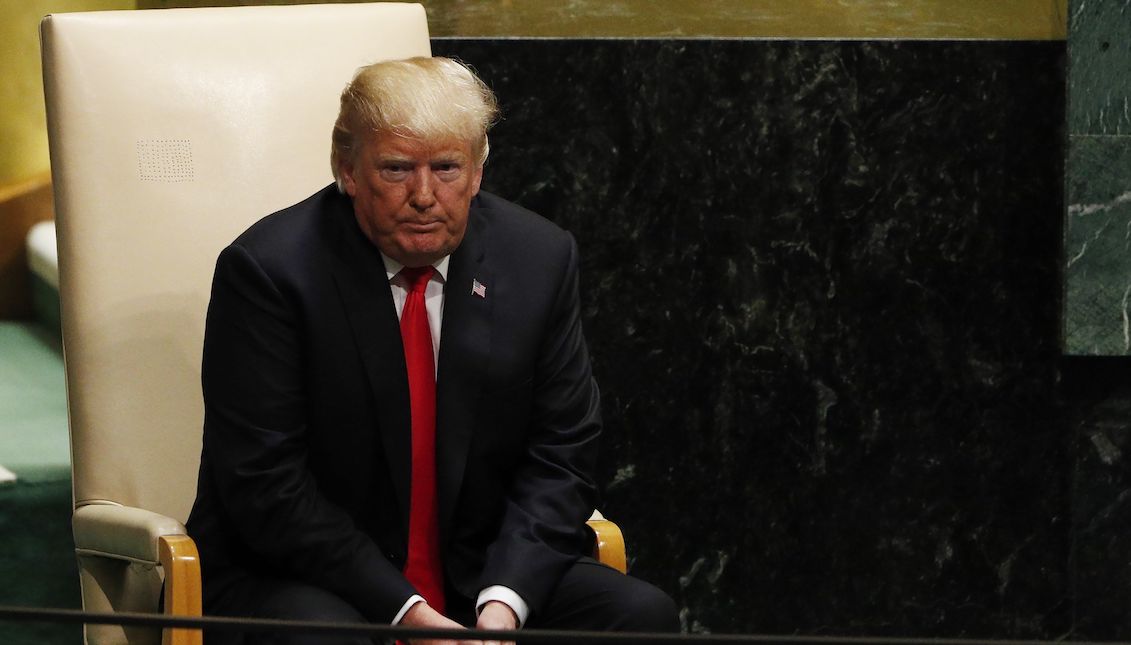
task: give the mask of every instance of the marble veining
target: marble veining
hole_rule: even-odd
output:
[[[1131,285],[1131,145],[1131,136],[1077,136],[1071,138],[1068,163],[1068,200],[1065,248],[1066,263],[1065,346],[1067,353],[1079,355],[1131,355],[1131,315],[1128,310]]]
[[[1069,125],[1071,134],[1100,135],[1131,135],[1131,76],[1127,71],[1131,66],[1131,47],[1126,46],[1131,32],[1131,6],[1126,2],[1111,2],[1100,0],[1071,0],[1068,32],[1070,57],[1069,82]]]
[[[1131,35],[1131,5],[1125,2],[1072,0],[1069,36],[1069,112],[1070,150],[1068,168],[1068,223],[1066,233],[1067,267],[1065,313],[1065,352],[1078,355],[1131,355],[1131,316],[1128,311],[1128,295],[1131,291],[1131,254],[1128,250],[1128,234],[1131,229],[1131,185],[1126,178],[1131,175],[1131,87],[1131,48],[1127,44]]]

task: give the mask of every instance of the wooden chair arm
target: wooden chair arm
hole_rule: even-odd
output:
[[[164,614],[169,615],[197,617],[202,615],[202,588],[200,563],[197,548],[192,539],[185,535],[166,535],[159,538],[159,561],[165,572],[164,587]],[[185,629],[164,629],[162,641],[163,645],[203,645],[202,630]]]
[[[596,537],[593,552],[593,557],[603,563],[614,568],[623,573],[627,573],[626,550],[623,535],[619,527],[613,522],[602,517],[590,519],[587,524],[594,532]]]

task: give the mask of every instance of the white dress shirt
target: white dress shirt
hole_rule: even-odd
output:
[[[446,256],[433,264],[435,271],[425,290],[425,302],[433,348],[434,366],[438,367],[438,361],[447,274],[450,256]],[[489,601],[501,601],[514,611],[519,627],[524,624],[529,615],[529,606],[513,589],[499,585],[493,585],[484,589],[479,593],[476,604],[477,615]],[[407,282],[399,274],[404,265],[381,253],[387,274],[398,319],[402,315],[408,292]],[[397,626],[412,606],[419,602],[426,601],[419,595],[415,594],[406,601],[391,623]]]

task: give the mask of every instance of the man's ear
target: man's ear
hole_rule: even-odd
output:
[[[477,195],[479,191],[484,169],[483,165],[478,165],[473,172],[472,181],[472,190],[471,195],[473,196]]]
[[[352,159],[343,159],[339,165],[339,177],[341,180],[341,186],[350,197],[356,197],[357,187],[354,175],[354,171],[355,167]]]

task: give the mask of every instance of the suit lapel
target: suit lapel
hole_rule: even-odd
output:
[[[410,404],[403,348],[398,321],[384,264],[378,251],[362,233],[354,218],[350,201],[343,197],[344,208],[332,215],[340,220],[333,230],[338,237],[334,244],[340,252],[332,254],[330,265],[349,320],[350,327],[376,403],[377,425],[398,502],[402,526],[408,527],[411,471],[411,435]]]
[[[473,202],[466,233],[461,245],[451,257],[446,285],[437,380],[437,487],[441,535],[450,535],[448,528],[459,492],[474,431],[475,410],[486,375],[491,343],[490,327],[492,300],[489,296],[493,278],[486,254],[487,221]],[[472,291],[474,281],[487,286],[482,296]]]

